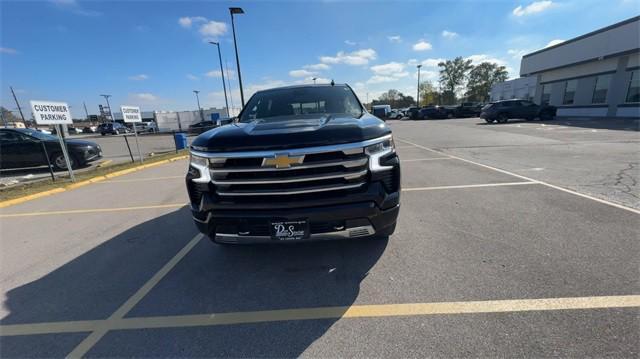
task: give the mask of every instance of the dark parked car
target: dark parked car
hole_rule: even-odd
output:
[[[199,230],[216,242],[224,243],[283,242],[360,238],[386,238],[394,232],[400,204],[400,162],[396,153],[390,128],[381,120],[366,111],[349,86],[333,84],[292,86],[256,92],[247,103],[235,124],[216,128],[200,135],[193,140],[190,150],[191,158],[186,180],[193,219]]]
[[[405,111],[405,115],[411,119],[411,120],[415,120],[419,119],[420,108],[416,107],[410,107]]]
[[[103,136],[107,134],[117,135],[119,134],[123,134],[129,132],[130,132],[128,128],[120,123],[116,122],[110,122],[108,123],[104,123],[99,125],[97,131],[98,132]]]
[[[204,120],[206,121],[201,121],[196,123],[189,126],[188,131],[188,132],[193,133],[199,134],[207,131],[211,129],[216,127],[216,125],[213,121],[209,120]]]
[[[487,105],[483,107],[480,116],[482,118],[488,123],[498,122],[499,123],[505,123],[510,119],[519,119],[532,120],[536,119],[545,120],[553,120],[556,114],[556,108],[549,105],[541,106],[527,100],[504,100],[487,104]]]
[[[456,106],[451,108],[453,112],[453,116],[457,118],[466,117],[477,117],[480,115],[483,105],[478,103],[468,102],[462,103]]]
[[[440,106],[428,106],[420,109],[418,119],[442,119],[450,117],[449,112],[444,107]]]
[[[51,163],[57,170],[62,170],[67,168],[58,138],[32,129],[12,129],[4,128],[0,130],[0,168],[4,169],[43,166],[48,164],[41,144],[44,143]],[[84,166],[89,162],[102,158],[102,152],[100,146],[93,142],[83,140],[71,139],[67,139],[66,142],[70,157],[72,168]]]

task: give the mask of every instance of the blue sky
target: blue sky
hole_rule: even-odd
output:
[[[230,69],[233,101],[237,108],[240,102],[228,6],[241,6],[246,13],[236,17],[236,29],[246,98],[256,90],[283,85],[310,82],[312,77],[349,83],[364,102],[391,88],[415,96],[416,64],[423,63],[422,78],[436,82],[438,60],[462,56],[478,61],[489,60],[508,66],[510,77],[518,77],[520,55],[546,46],[553,41],[565,40],[637,15],[640,11],[639,0],[443,1],[364,2],[360,1],[286,2],[252,1],[246,2],[108,1],[55,0],[51,1],[2,1],[0,50],[1,86],[1,105],[15,110],[8,86],[13,86],[24,108],[31,99],[66,101],[71,105],[74,117],[83,117],[82,101],[86,102],[90,113],[96,113],[103,93],[112,94],[111,106],[138,105],[145,110],[188,110],[197,108],[192,90],[199,90],[203,107],[222,106],[224,102],[216,49],[207,40],[220,41],[223,59]]]

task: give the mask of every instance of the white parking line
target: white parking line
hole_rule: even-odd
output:
[[[434,158],[422,158],[414,159],[400,160],[400,162],[413,162],[422,161],[441,160],[450,160],[454,158],[448,157],[436,157]]]
[[[442,155],[449,156],[452,158],[482,167],[505,174],[513,176],[524,180],[533,182],[568,193],[614,207],[638,214],[640,214],[640,210],[629,207],[598,198],[558,186],[549,183],[534,179],[501,169],[470,160],[460,157],[452,155],[436,150],[402,139],[396,138],[400,142],[406,143],[425,150]]]
[[[463,185],[441,186],[424,187],[408,188],[403,188],[402,190],[403,192],[408,191],[421,191],[438,190],[455,189],[474,188],[491,187],[510,186],[525,185],[534,184],[538,184],[538,182],[532,181],[527,181],[525,182],[513,182],[501,183],[481,184]]]

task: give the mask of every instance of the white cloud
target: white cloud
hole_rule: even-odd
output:
[[[367,79],[367,84],[376,84],[380,83],[393,82],[398,80],[399,79],[391,76],[387,76],[375,75],[368,80]]]
[[[420,41],[413,45],[413,50],[416,51],[425,51],[430,50],[432,49],[432,45],[430,43],[423,40],[420,40]]]
[[[506,52],[510,55],[515,59],[521,59],[522,57],[523,56],[528,53],[532,51],[531,50],[521,49],[510,49]]]
[[[388,82],[393,82],[398,80],[401,78],[406,77],[410,74],[405,70],[405,64],[396,62],[390,62],[390,63],[372,66],[370,69],[375,73],[370,79],[366,80],[368,84],[372,84]]]
[[[556,5],[550,0],[544,0],[542,1],[535,1],[525,7],[521,6],[517,6],[512,12],[514,16],[520,17],[538,13],[542,12]]]
[[[191,27],[193,23],[200,22],[205,22],[208,20],[207,19],[201,16],[198,16],[194,17],[180,17],[178,21],[178,22],[181,26],[185,28],[189,28]]]
[[[562,43],[566,41],[565,40],[557,39],[553,39],[555,40],[551,40],[545,47],[545,48],[557,45]]]
[[[212,70],[205,73],[204,76],[212,78],[221,78],[222,76],[222,72],[219,70]],[[235,78],[234,77],[235,71],[231,70],[227,70],[229,71],[225,71],[225,76],[227,76],[231,79]]]
[[[502,66],[507,66],[507,62],[505,60],[498,58],[485,54],[475,54],[468,57],[466,58],[472,60],[472,65],[477,65],[483,62],[495,63]]]
[[[330,68],[331,67],[327,65],[322,63],[317,64],[307,65],[303,66],[304,69],[312,71],[318,71],[329,70]]]
[[[432,67],[436,68],[438,67],[438,63],[446,61],[445,59],[441,58],[428,58],[419,62],[417,59],[412,59],[408,60],[407,65],[412,66],[416,66],[420,64],[425,67]]]
[[[363,49],[348,53],[341,51],[336,54],[336,56],[323,56],[319,58],[322,63],[337,64],[360,65],[367,65],[370,60],[375,60],[377,56],[376,50],[370,49]]]
[[[196,76],[192,74],[188,74],[186,75],[187,79],[195,81],[200,79],[199,78],[199,77]]]
[[[130,96],[139,101],[146,102],[156,102],[158,99],[158,97],[150,93],[135,93]]]
[[[12,48],[0,47],[0,53],[8,54],[13,55],[17,54],[18,52],[17,50]]]
[[[387,38],[390,42],[395,43],[400,43],[402,41],[401,36],[397,35],[392,35],[394,36],[387,36]]]
[[[316,73],[303,69],[299,69],[297,70],[293,70],[289,72],[289,75],[292,77],[307,77],[312,76]]]
[[[330,83],[332,79],[320,77],[316,77],[316,84],[319,84]],[[314,77],[308,77],[306,78],[305,78],[303,83],[313,83],[313,79]]]
[[[404,71],[404,69],[405,65],[401,63],[395,62],[390,62],[390,63],[372,66],[371,69],[375,74],[380,75],[391,75]]]
[[[458,33],[446,30],[443,30],[441,34],[442,36],[443,37],[447,39],[453,39],[459,36],[459,34]]]
[[[227,25],[223,22],[210,21],[200,26],[199,31],[201,35],[205,36],[214,37],[215,38],[227,32]]]
[[[139,75],[134,75],[129,77],[130,80],[139,81],[143,81],[148,79],[149,77],[148,75],[144,74],[137,74]]]
[[[351,46],[355,46],[356,44],[356,42],[348,40],[346,40],[343,42],[347,45]]]

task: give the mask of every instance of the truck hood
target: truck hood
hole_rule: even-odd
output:
[[[202,151],[219,152],[261,150],[272,150],[327,145],[358,142],[383,136],[392,132],[383,121],[367,113],[359,118],[329,115],[319,116],[295,116],[275,117],[264,120],[258,119],[249,123],[236,123],[223,126],[205,132],[197,137],[192,143],[192,148]]]

